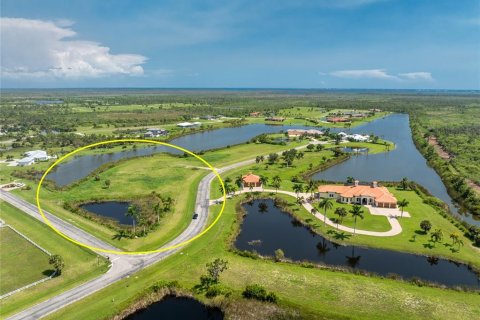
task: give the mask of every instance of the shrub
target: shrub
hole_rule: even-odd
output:
[[[278,299],[277,298],[276,294],[272,292],[267,293],[267,291],[261,286],[257,284],[251,284],[253,285],[248,285],[242,293],[242,296],[247,299],[254,299],[256,300],[269,302],[276,303]]]

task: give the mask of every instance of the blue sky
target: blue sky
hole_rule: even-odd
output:
[[[385,88],[480,89],[480,1],[468,0],[329,0],[183,1],[77,0],[65,1],[1,0],[1,23],[2,87],[211,87],[284,88]]]

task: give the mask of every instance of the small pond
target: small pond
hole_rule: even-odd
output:
[[[380,249],[375,249],[352,246],[343,246],[328,240],[300,224],[287,213],[274,206],[273,200],[257,200],[243,206],[247,213],[242,224],[240,233],[235,241],[235,245],[239,250],[257,251],[260,255],[273,256],[276,249],[282,249],[286,257],[298,261],[308,260],[317,263],[359,269],[385,276],[389,274],[396,274],[405,279],[417,278],[450,286],[457,286],[480,287],[480,281],[477,275],[465,265],[452,262],[446,260]],[[267,205],[267,211],[262,210],[258,205],[263,202]]]
[[[181,320],[185,319],[206,320],[220,320],[224,319],[223,313],[219,308],[209,307],[192,298],[186,297],[177,297],[169,295],[164,298],[160,301],[152,304],[146,308],[139,310],[125,318],[127,320],[155,320],[159,319],[166,320]]]
[[[94,202],[81,205],[80,207],[85,210],[96,215],[111,219],[116,221],[121,224],[126,225],[131,225],[133,220],[130,216],[126,216],[127,211],[130,204],[129,202],[113,201],[107,201],[103,202]]]

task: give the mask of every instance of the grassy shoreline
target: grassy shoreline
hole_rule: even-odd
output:
[[[225,213],[211,231],[196,241],[182,248],[181,253],[168,257],[163,261],[141,271],[134,277],[122,280],[106,288],[47,317],[47,319],[68,319],[96,317],[105,318],[112,318],[137,301],[139,296],[155,281],[178,281],[180,287],[188,289],[199,283],[198,277],[206,271],[204,265],[216,257],[223,258],[229,261],[229,268],[221,277],[222,285],[232,290],[230,298],[242,304],[241,292],[246,284],[257,283],[276,293],[279,298],[279,307],[296,309],[303,318],[318,318],[343,319],[354,314],[360,319],[383,319],[387,312],[390,319],[408,319],[439,318],[463,319],[473,317],[480,312],[480,308],[475,302],[478,298],[478,293],[460,292],[449,289],[422,287],[409,283],[383,278],[370,277],[328,269],[307,268],[300,265],[283,262],[278,263],[268,260],[241,257],[229,249],[229,242],[239,224],[234,201],[228,201]],[[195,294],[195,298],[205,302],[210,300],[200,294]],[[405,304],[410,305],[410,301],[416,301],[417,307],[404,309]],[[219,206],[215,206],[211,208],[212,216],[218,215]],[[348,303],[362,298],[362,306]],[[179,279],[177,270],[188,270]],[[382,299],[366,299],[364,298],[382,296]]]

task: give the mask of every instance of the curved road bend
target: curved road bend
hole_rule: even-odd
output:
[[[144,255],[122,255],[98,252],[111,260],[111,267],[108,272],[94,279],[69,290],[20,312],[8,318],[12,320],[23,319],[39,319],[89,295],[142,269],[171,255],[180,249],[179,248],[159,253]],[[211,183],[216,177],[212,171],[201,180],[198,187],[195,208],[196,211],[199,215],[198,219],[192,220],[189,226],[176,238],[164,246],[171,246],[182,242],[191,238],[200,233],[207,223]],[[56,228],[69,237],[83,243],[103,249],[114,250],[120,250],[108,244],[77,227],[67,222],[44,210],[42,211]],[[0,198],[42,222],[44,221],[36,206],[24,200],[5,191],[0,190]],[[254,163],[253,159],[234,164],[217,170],[218,174],[232,169]]]
[[[177,248],[163,252],[145,255],[122,255],[98,252],[110,259],[112,265],[107,272],[99,277],[78,286],[22,311],[8,318],[9,320],[32,319],[39,319],[110,285],[137,272],[142,269],[159,261],[181,249]],[[163,247],[172,246],[190,239],[200,233],[206,227],[209,208],[211,183],[217,177],[212,171],[200,181],[197,192],[195,211],[199,215],[198,219],[192,220],[189,226],[176,238]],[[48,219],[56,228],[69,237],[85,244],[104,249],[121,251],[77,227],[44,210],[43,210]],[[36,206],[24,200],[0,189],[0,198],[42,222],[44,221]],[[255,163],[255,159],[249,159],[216,170],[219,174],[233,169]],[[295,149],[307,148],[305,144]],[[321,142],[311,142],[316,144]]]

